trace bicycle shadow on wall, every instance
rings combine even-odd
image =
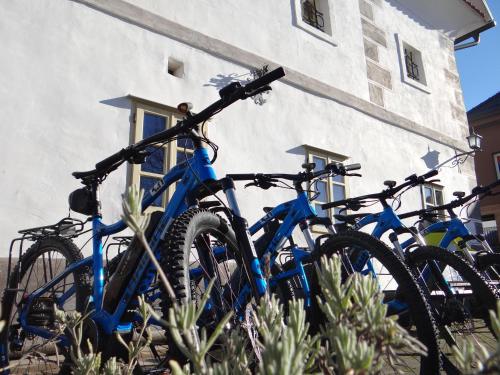
[[[267,73],[269,69],[268,65],[265,65],[261,68],[257,68],[251,69],[248,73],[240,74],[235,73],[223,74],[218,74],[214,77],[210,78],[209,82],[203,85],[205,87],[215,87],[218,91],[220,90],[228,85],[233,82],[237,82],[244,85],[251,81],[260,77]],[[269,91],[265,91],[267,92],[260,93],[252,97],[255,104],[262,106],[267,101],[265,97],[269,94]]]

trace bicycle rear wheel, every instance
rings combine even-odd
[[[14,269],[9,279],[9,288],[5,291],[2,303],[2,320],[7,323],[1,335],[0,343],[2,350],[2,367],[9,366],[11,374],[70,374],[70,365],[68,359],[68,347],[61,344],[59,339],[63,333],[54,318],[54,306],[61,310],[83,312],[88,294],[88,284],[86,278],[86,268],[82,267],[76,269],[32,300],[32,293],[52,280],[69,266],[82,259],[81,251],[69,240],[59,237],[48,237],[38,241],[26,251]]]
[[[456,363],[451,349],[453,345],[462,347],[467,340],[476,346],[480,344],[490,352],[495,351],[497,340],[490,326],[489,310],[495,310],[496,306],[497,295],[480,274],[466,261],[454,254],[442,248],[431,246],[422,246],[410,252],[407,256],[408,264],[416,276],[434,311],[439,330],[441,334],[439,342],[440,350],[443,356],[443,365],[445,370],[456,371]]]
[[[389,364],[383,369],[383,373],[393,373],[398,370],[407,373],[434,374],[440,372],[440,358],[438,350],[437,333],[432,314],[429,306],[423,294],[411,273],[402,260],[381,241],[363,232],[348,231],[333,235],[321,246],[320,253],[329,256],[336,254],[350,254],[351,262],[355,271],[370,275],[379,279],[380,289],[385,295],[385,302],[389,304],[388,314],[398,316],[398,322],[427,347],[428,353],[426,357],[422,357],[416,353],[405,351],[398,352],[401,363],[393,368]],[[396,308],[402,305],[406,306],[404,310]],[[320,312],[318,307],[312,309]],[[323,317],[317,317],[321,321]]]

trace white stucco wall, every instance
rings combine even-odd
[[[360,16],[359,1],[329,0],[333,21],[333,36],[338,46],[332,45],[310,34],[294,25],[292,11],[294,0],[269,2],[265,0],[228,2],[223,0],[188,1],[182,0],[159,1],[154,0],[125,0],[131,3],[198,31],[287,66],[364,99],[369,100]],[[385,33],[388,48],[379,48],[380,66],[391,71],[393,89],[386,92],[385,98],[387,109],[423,125],[446,133],[453,137],[463,137],[460,128],[450,115],[450,95],[454,95],[443,73],[444,68],[448,68],[448,50],[444,50],[439,41],[439,31],[396,0],[385,0],[372,5],[376,25]],[[395,37],[396,32],[400,34],[405,41],[421,51],[430,94],[408,85],[402,81]]]
[[[72,1],[48,0],[41,2],[20,0],[0,3],[0,37],[2,44],[0,99],[2,103],[0,130],[3,142],[0,152],[3,162],[0,167],[2,225],[0,229],[0,256],[5,256],[9,242],[18,229],[56,222],[68,213],[67,195],[80,186],[70,172],[92,169],[95,163],[128,144],[130,137],[130,102],[123,98],[128,94],[175,107],[179,102],[188,100],[194,103],[196,112],[217,99],[217,89],[206,84],[219,74],[246,73],[247,69]],[[306,144],[348,156],[350,162],[361,162],[363,178],[349,181],[351,195],[373,192],[386,179],[398,179],[428,170],[420,158],[430,149],[440,151],[441,161],[454,155],[451,148],[377,120],[357,110],[308,93],[286,84],[276,83],[268,101],[261,107],[250,101],[237,103],[217,116],[210,127],[210,136],[221,148],[215,168],[220,175],[232,172],[297,172],[304,159],[299,146]],[[339,47],[333,47],[325,52],[327,57],[316,55],[322,48],[318,41],[304,36],[287,38],[280,34],[284,24],[295,34],[300,34],[300,30],[293,28],[290,20],[275,24],[265,17],[261,24],[253,16],[257,11],[289,17],[289,2],[274,3],[261,1],[250,6],[244,1],[232,10],[233,18],[223,13],[229,10],[212,2],[204,1],[181,12],[183,1],[171,1],[172,19],[219,37],[225,36],[242,47],[286,63],[292,67],[367,99],[367,85],[357,7],[344,6],[345,18],[337,17],[338,22],[346,22]],[[108,223],[118,219],[120,211],[120,194],[125,188],[127,168],[121,167],[104,182],[102,192],[104,219]],[[242,209],[251,223],[261,214],[261,207],[281,202],[292,195],[284,190],[262,192],[255,189],[239,190]],[[447,198],[456,189],[470,190],[474,179],[446,168],[441,175]],[[428,116],[433,122],[441,117],[438,113],[420,114],[423,107],[428,112],[438,112],[437,103],[430,105],[438,89],[430,95],[417,100],[420,110],[410,109],[407,117]],[[185,76],[181,79],[167,74],[167,63],[169,56],[185,62]],[[415,190],[405,196],[405,209],[420,208],[420,192]],[[402,103],[409,98],[395,85],[394,91],[401,100],[387,103],[392,109],[405,112]],[[202,15],[224,20],[225,33],[211,21],[201,22]],[[250,19],[248,33],[236,30],[242,19]],[[326,69],[318,69],[317,60],[329,61]],[[262,27],[269,27],[271,38],[262,36]],[[221,13],[208,12],[210,7],[222,8]],[[144,6],[152,6],[153,2],[140,2]]]

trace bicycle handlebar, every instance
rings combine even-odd
[[[335,207],[342,206],[354,205],[359,208],[362,201],[368,199],[377,199],[382,200],[390,198],[403,189],[407,187],[411,187],[419,185],[425,183],[427,179],[428,179],[438,174],[438,170],[432,170],[420,176],[413,174],[405,178],[405,183],[398,185],[400,186],[389,187],[381,192],[379,193],[370,194],[358,197],[345,199],[327,203],[321,206],[322,209],[327,209]]]
[[[125,148],[95,164],[95,170],[83,173],[90,175],[103,175],[115,169],[122,163],[130,159],[138,152],[143,150],[149,145],[160,142],[164,142],[180,134],[189,132],[199,124],[207,120],[216,113],[239,100],[243,100],[254,95],[264,89],[270,89],[267,85],[285,75],[284,69],[280,67],[272,71],[243,86],[236,82],[231,83],[219,91],[220,99],[210,105],[200,112],[179,122],[171,128],[158,133],[151,136]]]
[[[480,199],[489,194],[494,187],[500,185],[500,180],[498,180],[486,186],[476,186],[469,195],[461,198],[458,198],[448,203],[443,205],[430,208],[427,208],[414,211],[399,215],[398,216],[402,219],[417,216],[423,215],[434,211],[443,210],[447,210],[451,209],[456,208],[463,205],[475,197],[481,194],[485,194]]]
[[[305,182],[313,180],[313,179],[333,172],[335,175],[347,175],[348,171],[360,169],[361,165],[359,163],[347,165],[343,165],[342,163],[330,163],[322,170],[314,172],[300,172],[296,174],[270,174],[262,173],[252,174],[254,173],[246,174],[229,174],[226,176],[236,181],[246,181],[251,180],[255,181],[255,185],[259,187],[259,183],[266,183],[273,182],[270,180],[283,179],[298,182]],[[265,185],[269,187],[271,186]]]

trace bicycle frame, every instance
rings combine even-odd
[[[474,236],[465,225],[459,217],[453,217],[449,220],[433,223],[420,232],[427,244],[437,246],[447,250],[453,242],[461,251],[471,264],[476,263],[466,243],[468,240],[478,240],[487,252],[492,253],[493,251],[485,239],[479,239]],[[404,248],[412,244],[412,238],[401,244]],[[439,234],[439,236],[431,237],[430,234]]]
[[[310,290],[309,286],[302,262],[307,257],[314,251],[314,242],[307,223],[307,220],[317,215],[315,209],[310,203],[306,193],[304,192],[298,192],[296,199],[281,204],[275,207],[248,229],[253,236],[267,224],[286,213],[286,216],[271,240],[264,252],[262,261],[268,255],[271,267],[275,262],[279,251],[284,245],[286,241],[292,234],[295,227],[299,225],[308,243],[309,251],[303,249],[295,245],[291,248],[294,261],[294,268],[270,277],[269,283],[271,287],[276,285],[281,280],[288,279],[298,275],[304,290],[306,307],[310,305]],[[247,298],[243,294],[240,298]]]
[[[131,329],[131,323],[124,325],[119,324],[121,318],[134,295],[145,293],[153,281],[155,274],[155,270],[151,263],[147,254],[143,254],[137,268],[124,291],[114,311],[110,313],[103,309],[104,283],[103,250],[102,238],[117,233],[126,228],[126,224],[121,220],[108,226],[102,222],[100,215],[96,215],[92,218],[93,248],[93,255],[71,265],[51,281],[30,294],[25,308],[19,317],[24,329],[37,335],[47,338],[54,335],[48,331],[35,327],[26,324],[26,316],[30,306],[34,299],[42,295],[48,290],[77,269],[84,267],[91,267],[94,276],[93,289],[91,301],[93,311],[91,317],[96,321],[106,334],[111,334],[114,330],[127,331]],[[153,233],[149,244],[155,255],[159,256],[159,245],[173,220],[181,214],[191,205],[196,203],[190,193],[196,191],[200,184],[217,178],[211,165],[207,150],[202,147],[197,147],[192,158],[173,168],[149,191],[145,192],[142,204],[143,210],[150,206],[169,186],[179,180],[180,181],[159,222]],[[61,301],[67,300],[73,290],[69,290]]]
[[[359,220],[355,226],[356,229],[359,229],[370,224],[376,223],[375,227],[372,232],[373,236],[380,239],[386,232],[391,231],[389,238],[393,245],[398,255],[404,260],[404,250],[412,244],[416,243],[423,246],[425,243],[421,235],[411,230],[404,225],[395,212],[387,203],[383,202],[383,211],[379,213],[369,214]],[[436,263],[432,262],[424,268],[418,277],[417,280],[421,286],[424,286],[430,275],[441,278],[440,283],[446,287],[446,292],[450,295],[454,294],[452,287],[449,284],[441,275],[441,271]],[[375,272],[374,268],[366,254],[353,261],[354,269],[361,270],[367,265],[370,272]],[[398,234],[409,233],[412,237],[401,244],[398,239]],[[402,305],[398,308],[406,308]]]

